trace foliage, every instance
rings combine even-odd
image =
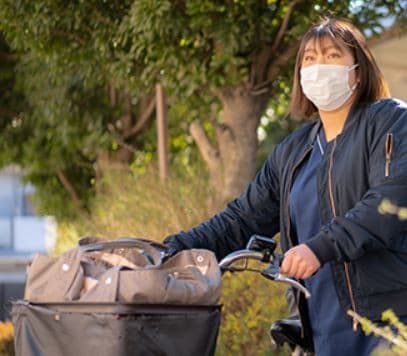
[[[9,321],[5,321],[7,322],[0,322],[0,356],[13,356],[15,355],[14,348],[14,331],[12,323]]]
[[[398,1],[373,1],[369,2],[345,1],[341,2],[329,1],[297,1],[294,7],[293,1],[274,1],[241,0],[229,1],[198,0],[190,1],[168,1],[153,2],[145,0],[134,2],[123,20],[117,39],[117,49],[126,49],[126,56],[119,57],[121,66],[128,69],[129,73],[133,73],[140,68],[136,65],[142,60],[145,65],[141,71],[141,79],[148,80],[154,78],[164,83],[167,88],[171,88],[179,95],[187,97],[196,91],[201,92],[202,88],[212,92],[222,87],[238,84],[249,77],[255,55],[266,44],[274,41],[285,17],[293,5],[293,11],[284,34],[284,48],[289,45],[308,28],[310,24],[322,16],[331,14],[338,17],[346,17],[362,28],[371,28],[378,33],[383,27],[379,20],[391,14],[402,16],[403,5]],[[275,48],[275,57],[280,54],[282,48]]]
[[[281,94],[287,99],[290,88],[293,57],[296,51],[287,52],[309,25],[321,16],[329,14],[348,18],[364,29],[379,33],[383,26],[381,20],[392,16],[398,21],[407,13],[401,1],[304,1],[250,0],[216,1],[212,0],[174,1],[125,0],[101,1],[92,0],[67,2],[59,0],[22,1],[0,0],[0,30],[6,39],[0,39],[1,61],[0,85],[7,89],[0,93],[0,129],[2,136],[0,147],[0,166],[13,162],[23,165],[28,174],[27,178],[36,184],[44,212],[71,216],[78,208],[69,204],[72,198],[56,177],[56,171],[63,171],[79,198],[82,206],[89,207],[90,198],[95,194],[96,165],[99,149],[114,154],[125,146],[135,151],[134,164],[140,167],[154,160],[155,135],[152,130],[145,130],[142,136],[122,139],[119,125],[122,121],[122,107],[117,103],[113,106],[109,93],[112,88],[123,95],[130,95],[133,115],[141,108],[141,96],[149,93],[157,82],[163,83],[170,94],[172,148],[175,160],[187,161],[194,155],[190,136],[186,132],[189,123],[196,119],[207,123],[217,117],[221,108],[220,92],[230,86],[241,85],[252,89],[253,93],[264,92],[275,103],[281,102]],[[271,77],[266,74],[269,70],[276,72]]]
[[[71,215],[73,208],[69,205],[70,197],[56,177],[57,170],[64,171],[67,178],[73,185],[85,205],[93,188],[91,182],[94,172],[93,162],[95,158],[95,151],[112,143],[107,138],[105,125],[111,111],[101,97],[101,87],[86,88],[80,74],[80,70],[76,71],[74,65],[57,74],[50,71],[48,65],[39,58],[29,53],[15,63],[11,73],[18,73],[8,80],[13,85],[14,95],[10,95],[13,100],[22,103],[8,106],[8,108],[19,113],[2,117],[2,139],[0,143],[0,165],[4,166],[11,163],[17,163],[26,169],[27,178],[36,186],[45,212],[66,216]],[[11,52],[10,56],[18,57]]]
[[[58,216],[70,216],[77,207],[69,204],[71,198],[61,184],[56,175],[57,170],[63,171],[85,206],[94,189],[92,182],[94,175],[94,164],[98,150],[107,149],[112,145],[112,139],[107,133],[107,124],[111,118],[112,110],[108,105],[107,100],[101,94],[103,88],[98,87],[86,88],[79,71],[65,72],[55,76],[50,72],[48,66],[35,57],[26,56],[21,60],[18,70],[21,75],[20,84],[30,105],[30,110],[24,114],[19,127],[11,130],[17,142],[24,142],[24,145],[16,145],[23,152],[17,152],[12,160],[27,168],[27,178],[37,187],[37,191],[42,201],[40,207],[44,207],[45,213],[52,213]],[[45,81],[48,85],[44,86]]]
[[[405,355],[407,352],[407,326],[402,323],[399,320],[392,310],[387,310],[382,313],[382,321],[385,323],[374,324],[369,319],[362,317],[349,309],[348,313],[351,317],[356,319],[361,323],[363,330],[367,335],[373,334],[386,340],[390,345],[381,345],[374,351],[373,355],[379,356],[383,355]]]
[[[14,118],[14,123],[12,120],[12,125],[18,125],[19,114],[24,107],[24,99],[22,93],[16,89],[15,80],[15,68],[18,58],[12,54],[9,47],[1,33],[0,34],[0,59],[1,63],[0,70],[0,116],[2,119],[0,122],[0,130],[4,130],[6,123]]]
[[[17,118],[11,117],[3,121],[5,125],[1,147],[0,164],[17,163],[26,168],[27,178],[36,185],[40,203],[39,208],[40,212],[55,214],[59,217],[71,216],[81,208],[88,207],[89,198],[93,196],[98,152],[102,150],[113,152],[117,151],[117,139],[109,130],[109,125],[113,125],[120,121],[121,107],[111,104],[107,87],[112,79],[105,64],[110,55],[104,48],[117,28],[110,25],[109,16],[118,17],[122,12],[122,1],[117,4],[102,2],[76,4],[52,1],[32,2],[14,2],[4,1],[0,6],[3,20],[1,26],[12,49],[10,54],[19,59],[12,71],[15,92],[24,94],[26,104],[22,112]],[[69,182],[74,193],[67,191],[57,177],[57,172],[63,172],[65,179]],[[73,193],[80,203],[71,205]]]
[[[401,220],[407,220],[407,208],[405,207],[400,207],[391,203],[388,199],[383,199],[378,208],[379,213],[383,214],[388,214],[395,215]]]
[[[289,351],[285,349],[275,350],[271,353],[272,347],[269,334],[271,323],[275,320],[283,318],[287,316],[287,308],[284,296],[284,287],[264,279],[257,274],[245,272],[241,274],[237,273],[229,274],[225,274],[223,277],[222,295],[221,299],[223,316],[220,333],[217,345],[216,355],[222,356],[231,354],[242,355],[287,355]]]
[[[60,70],[79,63],[87,81],[99,84],[108,77],[113,78],[119,87],[131,88],[130,92],[138,92],[142,88],[160,81],[187,98],[197,89],[200,93],[203,87],[209,90],[238,83],[246,76],[254,53],[274,39],[292,2],[271,0],[266,1],[248,0],[225,1],[199,0],[174,2],[167,0],[153,2],[146,0],[130,1],[83,1],[67,3],[63,1],[47,0],[32,2],[1,0],[1,13],[3,20],[1,27],[13,48],[23,52],[31,51],[51,65],[51,71]],[[336,2],[332,1],[298,1],[286,32],[285,44],[301,35],[310,24],[321,16],[329,14],[340,17],[346,17],[362,28],[369,28],[379,33],[383,27],[379,20],[392,15],[403,17],[403,4],[398,1],[376,1],[367,2],[352,1]]]
[[[211,193],[203,170],[198,167],[190,171],[174,172],[170,180],[164,183],[160,181],[156,169],[152,166],[143,173],[138,173],[135,169],[117,168],[112,167],[104,177],[100,192],[95,199],[91,207],[91,215],[77,218],[72,222],[61,223],[58,242],[55,253],[58,253],[74,245],[80,236],[87,235],[104,236],[108,237],[129,236],[144,237],[154,240],[161,241],[166,235],[191,227],[208,218],[215,209],[211,200]],[[201,174],[196,175],[201,170]]]
[[[263,116],[261,117],[260,124],[258,128],[259,147],[258,152],[258,161],[261,163],[265,161],[267,157],[277,144],[281,142],[288,134],[304,123],[292,117],[287,113],[287,109],[289,101],[288,92],[284,92],[279,95],[279,101],[271,101]]]

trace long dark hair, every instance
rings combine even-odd
[[[359,84],[356,90],[356,94],[353,105],[358,105],[370,103],[382,98],[390,97],[389,89],[386,82],[372,54],[367,46],[366,40],[362,33],[352,24],[345,20],[332,19],[328,18],[322,20],[314,25],[306,32],[301,41],[296,60],[293,86],[291,102],[291,114],[296,117],[303,118],[309,118],[316,114],[318,110],[314,104],[306,98],[302,91],[300,83],[300,70],[306,44],[311,40],[315,40],[319,41],[327,37],[331,38],[336,45],[346,48],[351,52],[355,61],[358,65],[356,71]]]

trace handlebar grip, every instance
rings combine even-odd
[[[235,261],[242,260],[255,260],[263,262],[270,263],[269,267],[263,270],[259,270],[249,269],[248,270],[260,272],[262,276],[275,281],[289,284],[304,293],[307,299],[311,296],[309,291],[300,283],[294,279],[281,274],[279,270],[284,259],[284,255],[278,255],[269,250],[265,251],[262,249],[258,251],[251,249],[246,249],[244,250],[240,250],[233,252],[222,259],[219,264],[222,271],[242,271],[247,270],[247,268],[242,268],[230,267]],[[256,236],[254,236],[254,241],[256,241]]]
[[[285,255],[274,255],[274,263],[270,265],[267,269],[263,270],[261,274],[265,277],[274,281],[288,284],[299,290],[304,294],[307,299],[311,297],[310,293],[301,283],[294,279],[286,276],[279,271]]]

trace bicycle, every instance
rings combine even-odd
[[[54,278],[49,284],[47,279],[40,286],[30,285],[29,291],[36,291],[45,299],[19,300],[14,303],[12,312],[17,350],[16,355],[73,355],[91,353],[107,355],[152,355],[163,354],[175,356],[184,355],[214,355],[221,316],[221,306],[217,304],[163,304],[127,302],[116,298],[124,291],[141,286],[144,280],[136,277],[135,273],[146,271],[161,271],[154,266],[165,266],[164,272],[166,276],[172,275],[178,283],[183,283],[182,274],[186,273],[187,281],[201,270],[190,263],[209,261],[205,266],[212,270],[216,270],[214,280],[220,284],[220,276],[215,256],[204,255],[203,251],[196,250],[189,253],[181,252],[184,260],[177,259],[178,252],[173,256],[167,246],[148,240],[129,238],[121,238],[109,241],[88,238],[81,240],[78,246],[57,258],[44,256],[38,258],[37,263],[41,263],[37,269],[31,269],[30,281],[44,281],[44,270],[51,271],[56,281],[64,281],[63,285],[79,285],[72,282],[72,278],[83,286],[84,268],[81,263],[88,263],[93,269],[87,267],[89,272],[98,272],[97,268],[105,268],[98,278],[96,286],[101,286],[99,297],[107,296],[110,300],[48,300],[49,293],[44,293],[44,288],[48,286],[54,291]],[[256,271],[268,279],[289,284],[309,297],[309,292],[297,281],[279,273],[279,267],[282,257],[275,253],[276,241],[265,237],[253,236],[244,250],[236,251],[227,256],[218,264],[222,271]],[[276,322],[270,331],[271,338],[276,345],[287,343],[294,348],[303,347],[298,321],[289,320]],[[267,268],[256,270],[248,267],[247,263],[242,267],[235,264],[242,260],[256,260],[267,264]],[[133,283],[120,283],[121,271],[125,274],[131,273]],[[134,257],[134,262],[150,263],[146,268],[129,265]],[[98,253],[94,261],[87,253]],[[100,252],[107,251],[108,255],[102,260]],[[139,295],[143,296],[147,291],[144,287]],[[155,294],[157,289],[155,284],[153,290]],[[192,268],[195,274],[187,271]],[[73,270],[72,274],[65,273]]]
[[[310,292],[300,283],[296,280],[283,275],[279,271],[283,256],[276,253],[277,242],[274,239],[257,235],[253,235],[250,239],[245,249],[236,251],[229,254],[220,261],[219,265],[222,272],[241,272],[246,271],[258,273],[267,279],[286,284],[300,291],[307,298],[311,297]],[[297,356],[302,355],[313,355],[313,348],[312,343],[302,337],[302,328],[300,319],[284,319],[275,321],[270,328],[270,336],[272,345],[276,348],[282,347],[285,343],[289,346],[293,355]],[[263,269],[250,268],[248,265],[248,260],[255,260],[269,265]],[[244,260],[243,266],[236,264]]]

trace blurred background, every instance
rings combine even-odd
[[[302,123],[289,115],[288,108],[294,63],[300,37],[311,24],[325,16],[345,18],[357,25],[367,37],[369,46],[389,83],[392,96],[407,101],[407,70],[406,1],[318,1],[250,0],[217,1],[195,0],[186,1],[110,0],[65,1],[51,0],[20,1],[0,0],[0,188],[0,319],[7,319],[10,299],[22,297],[26,266],[34,253],[59,253],[74,246],[81,236],[94,235],[112,238],[119,236],[138,236],[160,241],[169,234],[187,229],[209,217],[242,191],[274,146]],[[231,353],[265,355],[271,353],[267,331],[272,320],[282,317],[286,312],[284,290],[254,276],[244,276],[224,278],[224,318],[217,351],[219,355]]]

